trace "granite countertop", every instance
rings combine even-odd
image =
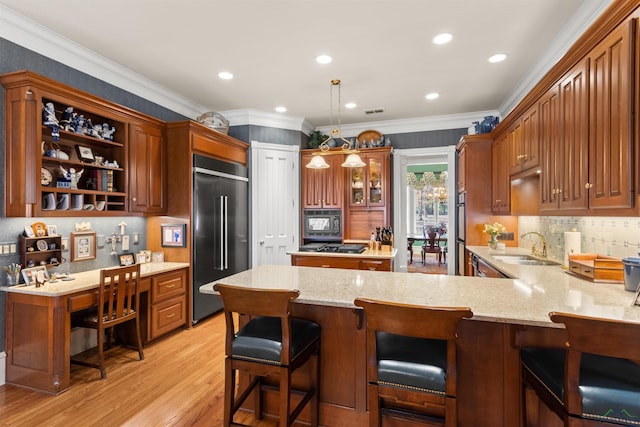
[[[297,289],[301,292],[297,301],[302,303],[355,308],[353,301],[357,296],[402,303],[437,306],[469,306],[474,313],[474,319],[486,321],[554,327],[563,327],[549,320],[548,313],[552,311],[570,312],[599,317],[622,319],[640,322],[640,306],[631,306],[633,293],[625,291],[623,285],[597,284],[575,278],[564,272],[563,267],[519,266],[509,266],[508,274],[512,276],[520,275],[518,279],[501,279],[440,275],[303,267],[265,265],[221,279],[221,283],[258,288],[281,289]],[[213,282],[200,287],[201,293],[213,293]]]
[[[55,297],[79,292],[98,287],[100,282],[100,269],[96,269],[72,274],[68,275],[75,280],[64,281],[59,279],[52,283],[47,281],[44,286],[37,288],[33,285],[27,286],[26,285],[4,286],[0,287],[0,291]],[[164,262],[160,263],[147,263],[141,264],[141,277],[144,277],[189,267],[189,263],[169,262]]]
[[[394,247],[392,251],[373,250],[367,249],[361,253],[349,253],[327,252],[316,252],[294,251],[287,252],[288,255],[308,256],[317,257],[334,257],[357,258],[368,258],[389,259],[393,259],[397,255],[398,249]]]

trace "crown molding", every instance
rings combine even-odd
[[[92,51],[72,40],[62,36],[0,4],[0,37],[106,82],[190,118],[195,118],[209,109],[190,100]]]
[[[562,29],[562,30],[554,39],[550,46],[540,59],[535,63],[533,68],[526,74],[506,100],[500,106],[501,117],[506,117],[524,98],[531,91],[547,72],[549,72],[553,67],[569,50],[575,43],[615,0],[608,0],[604,1],[585,1]]]
[[[259,110],[247,108],[247,109],[228,110],[219,112],[229,121],[231,126],[248,125],[253,125],[300,131],[308,135],[315,129],[304,117],[288,116],[277,113],[266,112]]]
[[[492,115],[500,117],[499,112],[495,110],[490,111],[484,111],[458,114],[433,116],[405,119],[349,124],[340,126],[341,133],[346,137],[355,137],[361,132],[368,129],[374,129],[384,134],[394,134],[452,129],[467,128],[475,121],[480,121],[486,116]],[[321,132],[328,135],[335,126],[325,126],[316,128]]]

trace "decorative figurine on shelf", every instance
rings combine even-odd
[[[94,124],[91,130],[91,136],[95,137],[96,138],[103,139],[101,132],[102,132],[102,125],[98,124],[95,125]]]
[[[42,108],[43,112],[43,124],[47,126],[52,125],[52,124],[59,125],[59,123],[55,115],[55,111],[53,103],[50,102],[45,105],[43,104]]]
[[[74,168],[69,168],[68,172],[63,166],[59,166],[59,168],[62,173],[64,178],[70,180],[70,189],[78,189],[77,185],[80,178],[84,170],[85,169],[81,169],[81,170],[77,172]]]
[[[59,132],[59,123],[55,115],[55,111],[53,103],[50,102],[45,105],[42,105],[42,116],[43,124],[47,126],[51,129],[51,134],[53,142],[58,142],[60,137]]]
[[[92,136],[93,126],[92,122],[90,118],[89,118],[87,119],[86,120],[83,129],[83,133],[86,135]]]
[[[73,107],[67,107],[63,113],[62,112],[62,117],[60,121],[60,127],[65,131],[69,131],[72,121],[73,115],[76,114],[73,110]]]
[[[103,123],[102,128],[102,138],[108,140],[113,141],[113,133],[115,133],[116,129],[115,127],[111,127],[111,129],[109,129],[109,124],[107,123]]]
[[[84,115],[77,115],[74,117],[75,121],[72,126],[73,127],[73,131],[77,134],[83,134],[84,132],[85,124],[85,120]]]

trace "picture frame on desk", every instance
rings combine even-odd
[[[96,231],[87,231],[85,232],[71,232],[71,262],[89,260],[96,258]]]
[[[186,224],[161,224],[161,247],[186,247]]]
[[[43,282],[49,279],[48,271],[46,266],[37,266],[35,267],[22,269],[21,273],[26,286],[33,285],[37,284],[38,280]],[[40,274],[40,279],[37,278]]]
[[[120,266],[128,266],[136,264],[136,262],[135,257],[133,253],[128,252],[126,253],[122,253],[118,255],[119,263]]]

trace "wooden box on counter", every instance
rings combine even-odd
[[[624,283],[623,266],[622,259],[614,257],[590,253],[584,253],[569,255],[569,271],[581,277],[595,282]]]

